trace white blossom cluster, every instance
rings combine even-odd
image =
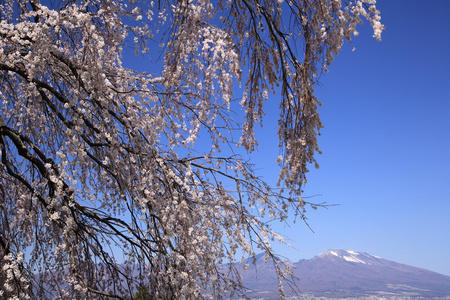
[[[4,276],[2,279],[3,283],[2,289],[0,291],[0,297],[2,296],[11,295],[10,299],[18,300],[23,299],[30,299],[30,295],[27,293],[29,286],[28,282],[28,278],[23,274],[23,270],[21,270],[20,266],[23,260],[23,253],[18,252],[14,258],[12,253],[3,256],[1,262],[1,271]]]
[[[286,220],[290,214],[304,217],[306,202],[301,198],[309,163],[316,163],[314,156],[319,150],[316,137],[322,125],[317,110],[319,102],[314,96],[314,86],[320,73],[324,71],[352,34],[357,35],[356,25],[367,19],[374,29],[374,37],[379,40],[383,26],[374,0],[343,1],[203,0],[162,1],[146,3],[119,0],[39,1],[7,0],[0,3],[0,297],[7,299],[50,298],[128,298],[143,286],[154,299],[199,299],[205,297],[221,298],[245,292],[233,263],[263,250],[275,263],[280,280],[289,280],[290,271],[279,263],[271,248],[271,240],[284,241],[282,236],[272,231],[269,220]],[[264,101],[279,101],[280,189],[271,187],[259,178],[254,166],[240,155],[255,150],[257,143],[253,128],[264,118]],[[123,62],[124,48],[131,46],[145,59],[155,62],[146,74],[128,69]],[[235,85],[243,82],[244,93],[239,101],[245,113],[236,117]],[[281,95],[270,96],[280,85]]]

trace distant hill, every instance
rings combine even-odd
[[[398,263],[368,254],[349,250],[327,250],[308,260],[300,260],[296,262],[285,261],[291,264],[294,274],[298,279],[297,284],[301,292],[296,297],[289,289],[285,289],[289,299],[414,299],[450,299],[450,277],[430,271]],[[241,270],[244,285],[249,288],[248,295],[251,299],[279,299],[278,292],[277,279],[272,262],[265,264],[263,255],[257,255],[256,267],[251,265],[246,271]]]

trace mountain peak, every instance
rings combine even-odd
[[[318,256],[322,256],[332,255],[340,257],[340,256],[347,255],[355,255],[366,254],[364,253],[351,250],[344,250],[330,249],[320,253]]]
[[[367,264],[371,265],[375,260],[380,259],[379,257],[368,254],[367,253],[359,252],[351,250],[326,250],[315,257],[322,259],[327,258],[334,259],[338,258],[348,262]]]

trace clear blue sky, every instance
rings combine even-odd
[[[309,223],[316,233],[312,233],[301,221],[288,228],[277,227],[278,231],[291,238],[292,249],[276,247],[278,253],[295,261],[302,258],[310,258],[328,249],[350,249],[369,253],[391,260],[435,271],[450,276],[450,24],[450,0],[424,1],[379,0],[377,6],[382,12],[382,22],[387,28],[383,33],[381,42],[376,42],[367,23],[358,29],[360,35],[353,39],[354,52],[349,42],[330,67],[330,72],[321,78],[321,86],[316,88],[316,94],[323,104],[319,111],[325,126],[319,141],[323,154],[317,157],[321,167],[316,171],[312,165],[305,188],[305,196],[320,194],[314,201],[340,205],[328,209],[308,210]],[[270,98],[265,107],[267,114],[263,128],[258,130],[259,145],[258,152],[252,155],[261,175],[272,183],[276,183],[277,169],[275,162],[278,153],[276,135],[276,120],[279,101],[276,95]],[[127,61],[139,69],[144,67],[142,57],[136,60]]]
[[[406,1],[380,0],[376,5],[382,12],[382,23],[386,25],[381,42],[376,42],[367,23],[359,29],[360,35],[352,40],[356,50],[352,53],[349,43],[330,67],[330,72],[321,78],[321,86],[316,89],[317,95],[324,105],[320,110],[325,127],[319,140],[323,154],[318,156],[320,169],[311,171],[305,189],[305,195],[323,194],[314,201],[340,204],[340,206],[309,212],[309,222],[315,233],[310,232],[302,223],[293,224],[290,228],[277,228],[292,239],[292,244],[296,249],[277,248],[280,253],[293,260],[311,257],[327,249],[349,249],[370,253],[384,258],[450,275],[450,16],[450,1]],[[273,138],[261,140],[257,160],[268,162],[258,164],[267,178],[271,180],[274,166],[273,161],[278,153]],[[275,136],[275,129],[266,121],[266,127],[259,131],[260,137]],[[273,95],[267,106],[276,108],[278,100]]]

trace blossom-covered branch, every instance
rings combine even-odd
[[[301,195],[310,163],[315,163],[314,155],[319,151],[316,138],[321,127],[314,90],[318,77],[327,67],[364,18],[370,22],[378,40],[383,29],[374,0],[358,0],[345,3],[340,0],[300,1],[249,0],[229,1],[189,0],[142,3],[116,0],[44,1],[7,0],[0,4],[0,297],[15,299],[88,297],[127,299],[144,286],[155,299],[198,299],[211,296],[219,298],[235,293],[245,294],[235,263],[239,258],[263,251],[275,262],[279,278],[289,280],[289,267],[284,268],[271,249],[270,240],[284,240],[271,229],[269,220],[285,220],[294,214],[304,219],[308,203]],[[263,120],[265,101],[279,101],[280,188],[275,188],[263,181],[245,156],[257,147],[254,127]],[[127,68],[122,59],[130,45],[138,53],[148,53],[149,71],[140,72]],[[236,109],[235,84],[244,84],[240,104],[245,111],[241,117]],[[271,92],[279,92],[276,96],[268,98]]]

